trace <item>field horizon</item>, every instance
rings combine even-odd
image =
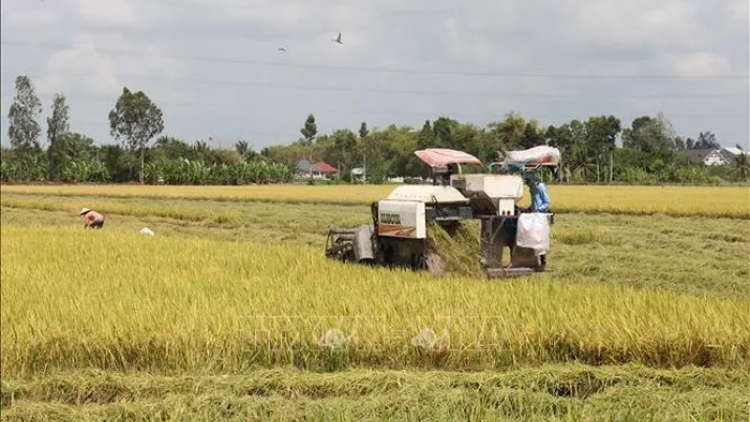
[[[730,186],[724,187],[690,186],[576,185],[553,185],[548,186],[554,212],[576,212],[625,214],[636,215],[707,216],[746,219],[750,219],[750,186]],[[0,193],[11,193],[20,195],[89,196],[108,198],[137,198],[206,199],[228,201],[260,201],[276,203],[302,203],[344,205],[368,205],[372,202],[385,198],[397,185],[323,185],[313,186],[293,184],[232,186],[139,185],[0,185]],[[682,202],[686,197],[691,199],[691,206],[685,206]],[[527,191],[522,203],[529,202]],[[635,204],[631,198],[639,198]]]

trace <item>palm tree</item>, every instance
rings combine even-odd
[[[249,144],[245,141],[238,141],[235,145],[236,152],[238,153],[240,160],[241,161],[245,161],[247,155],[249,151]]]
[[[750,180],[750,162],[748,161],[749,157],[739,145],[736,145],[740,152],[735,159],[735,172],[740,180],[745,181]]]
[[[196,141],[193,147],[195,153],[197,158],[207,164],[207,160],[209,151],[209,147],[205,141]]]

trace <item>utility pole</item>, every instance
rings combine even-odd
[[[367,180],[367,169],[366,158],[366,154],[363,154],[363,159],[364,163],[363,170],[363,180],[366,184]]]

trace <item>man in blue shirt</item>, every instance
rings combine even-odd
[[[527,172],[523,176],[524,181],[530,189],[531,197],[531,202],[530,206],[525,212],[550,213],[550,198],[545,184],[539,180],[535,173]],[[540,263],[543,270],[546,266],[546,254],[540,254]]]
[[[534,173],[525,173],[523,177],[525,182],[529,187],[531,195],[531,205],[528,211],[531,212],[539,212],[546,213],[550,211],[550,198],[545,184],[540,181]]]

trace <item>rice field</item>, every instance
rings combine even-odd
[[[750,187],[720,187],[644,186],[571,186],[549,185],[549,192],[553,201],[552,205],[556,212],[622,213],[636,215],[662,214],[676,216],[708,216],[750,219]],[[60,185],[14,186],[0,186],[0,193],[9,193],[60,196],[89,196],[119,198],[133,198],[208,199],[231,201],[270,201],[286,203],[367,204],[386,197],[395,185],[369,185],[361,186],[349,185],[327,186],[273,185],[249,186],[145,186],[137,185],[119,186],[115,189],[105,185]]]
[[[673,420],[749,420],[750,406],[750,224],[741,216],[714,217],[694,201],[683,199],[683,207],[696,215],[645,215],[641,212],[599,213],[594,209],[561,212],[556,219],[548,264],[555,271],[523,279],[488,281],[466,274],[437,278],[424,274],[344,265],[325,260],[323,249],[328,226],[362,224],[370,219],[366,196],[345,203],[329,200],[340,187],[283,187],[282,192],[251,197],[244,191],[271,192],[269,187],[230,188],[110,187],[104,195],[93,187],[2,187],[0,222],[0,322],[1,420],[445,420]],[[84,206],[101,210],[108,218],[103,231],[83,231],[76,212]],[[725,198],[734,188],[704,188],[706,197]],[[631,197],[629,207],[648,207],[647,195]],[[144,225],[157,232],[153,238],[137,234]],[[360,191],[372,196],[390,187],[379,186]],[[306,200],[283,199],[299,188]]]

